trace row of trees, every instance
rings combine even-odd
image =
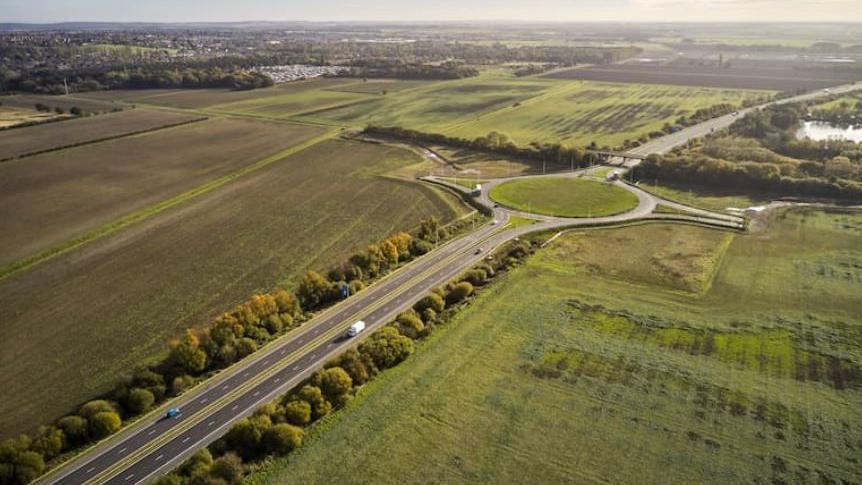
[[[357,292],[370,281],[393,269],[399,264],[431,250],[435,243],[444,241],[466,225],[466,220],[443,228],[435,217],[431,217],[422,221],[414,236],[404,232],[397,233],[377,244],[372,244],[329,272],[327,277],[312,271],[306,272],[295,293],[284,289],[258,295],[224,313],[203,328],[195,330],[189,329],[172,345],[170,355],[162,362],[137,370],[130,379],[117,385],[114,390],[101,398],[86,403],[75,412],[50,425],[41,426],[34,435],[23,435],[0,443],[0,485],[16,485],[30,482],[44,472],[46,463],[66,452],[72,451],[101,439],[119,430],[125,420],[145,413],[166,399],[180,395],[198,380],[247,356],[268,342],[301,324],[311,312]],[[288,432],[279,427],[279,436]]]
[[[780,165],[772,163],[750,162],[733,162],[692,153],[685,153],[681,155],[660,156],[652,155],[635,168],[633,175],[639,178],[649,180],[659,179],[717,187],[746,189],[770,192],[793,196],[823,197],[850,200],[862,200],[862,183],[831,177],[810,176],[802,178],[783,175]],[[825,168],[834,165],[844,165],[841,159],[824,164]]]
[[[65,94],[64,78],[71,90],[76,92],[115,89],[183,88],[187,89],[206,88],[251,89],[273,86],[273,81],[266,75],[236,67],[224,68],[217,66],[201,68],[166,64],[157,64],[129,69],[122,68],[84,71],[70,74],[64,71],[44,71],[17,73],[13,76],[0,76],[0,91],[20,91],[44,94]]]
[[[224,436],[205,449],[198,452],[172,473],[161,478],[157,483],[161,485],[181,485],[222,481],[232,484],[242,483],[247,465],[267,457],[287,454],[301,445],[305,428],[351,400],[357,389],[372,380],[383,371],[399,364],[414,352],[414,342],[431,334],[437,325],[444,324],[461,308],[477,290],[521,261],[532,252],[532,247],[526,242],[512,242],[488,260],[441,288],[436,289],[357,346],[348,350],[295,389],[280,398],[257,409],[251,417],[240,420]]]
[[[348,71],[344,72],[341,76],[348,77],[377,78],[422,79],[458,79],[476,76],[480,73],[476,68],[468,66],[458,62],[447,62],[436,64],[428,64],[415,62],[411,63],[398,60],[375,59],[368,59],[354,64]]]
[[[560,144],[546,144],[532,143],[527,146],[516,145],[507,135],[494,131],[473,140],[434,133],[427,133],[399,127],[368,126],[362,133],[366,135],[396,139],[418,144],[437,144],[469,149],[511,157],[535,161],[543,161],[547,163],[550,170],[574,167],[585,167],[595,162],[596,158],[582,148],[565,146]],[[589,148],[599,148],[593,143]]]

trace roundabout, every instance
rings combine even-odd
[[[534,177],[511,180],[493,186],[489,191],[490,200],[503,206],[522,212],[562,218],[585,218],[611,216],[628,212],[636,208],[640,201],[634,193],[610,183],[591,178],[555,177]]]

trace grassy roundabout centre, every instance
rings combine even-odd
[[[519,210],[539,214],[563,217],[596,217],[613,215],[623,213],[633,209],[638,205],[638,199],[634,194],[620,187],[594,180],[561,177],[559,178],[530,178],[503,183],[491,189],[490,195],[493,200],[505,206]]]

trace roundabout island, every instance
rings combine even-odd
[[[626,213],[636,208],[639,203],[638,197],[633,193],[621,187],[592,178],[554,177],[537,177],[510,180],[492,187],[489,192],[490,199],[501,205],[521,212],[567,218],[585,218],[609,216]]]

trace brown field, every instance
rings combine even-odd
[[[378,175],[419,161],[417,154],[384,146],[332,140],[305,149],[185,204],[178,205],[144,221],[0,282],[0,307],[5,310],[0,332],[0,385],[5,391],[0,404],[0,429],[6,437],[62,415],[80,402],[106,390],[135,366],[165,354],[167,341],[188,325],[204,323],[205,319],[249,297],[253,293],[293,279],[307,268],[324,269],[362,247],[397,230],[408,229],[432,213],[447,221],[463,210],[452,197],[415,182],[396,180]]]
[[[76,106],[82,109],[85,114],[110,112],[115,109],[123,107],[110,102],[79,97],[79,95],[63,96],[28,94],[19,94],[21,95],[5,96],[0,97],[0,102],[5,106],[9,107],[33,109],[36,103],[41,103],[52,108],[59,107],[66,111]]]
[[[350,79],[330,79],[317,79],[279,84],[270,88],[249,90],[209,89],[159,89],[137,90],[118,90],[84,93],[79,96],[90,99],[117,102],[136,103],[188,109],[198,109],[220,104],[253,100],[307,90],[335,87],[342,85],[357,82]]]
[[[720,68],[716,66],[690,65],[685,62],[679,62],[668,64],[625,64],[578,68],[551,73],[543,77],[555,79],[569,79],[613,82],[684,85],[725,88],[788,91],[818,89],[848,83],[860,79],[860,72],[841,71],[824,67],[798,66],[790,63],[746,62],[735,60],[730,68]]]
[[[39,112],[33,109],[5,107],[0,106],[0,129],[7,128],[26,123],[38,123],[50,121],[64,116],[51,113]]]
[[[318,127],[237,120],[215,119],[181,127],[43,154],[0,164],[0,266],[55,246],[137,209],[146,207],[200,185],[211,179],[225,175],[321,133]]]
[[[61,123],[51,123],[0,132],[0,161],[69,146],[113,138],[134,133],[152,130],[163,126],[174,125],[203,118],[199,116],[172,112],[137,109],[107,114],[103,116],[71,119]]]

